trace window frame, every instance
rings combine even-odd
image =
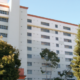
[[[58,50],[55,51],[57,52],[55,53],[60,54],[60,51]]]
[[[67,51],[65,51],[65,55],[73,55],[73,52]]]
[[[63,26],[64,31],[65,30],[69,30],[70,32],[71,28],[69,27]]]
[[[41,45],[48,46],[50,46],[50,43],[49,42],[45,42],[41,41]]]
[[[32,23],[32,20],[31,19],[27,19],[27,22]]]
[[[0,37],[2,34],[2,36],[7,38],[8,34],[4,33],[0,33]]]
[[[50,30],[41,28],[41,32],[45,32],[50,33]]]
[[[27,78],[27,80],[32,80],[32,78]]]
[[[56,44],[56,47],[59,47],[59,44]]]
[[[32,74],[32,70],[27,70],[27,74]],[[30,73],[30,71],[31,71],[31,72]]]
[[[8,15],[10,13],[8,11],[0,10],[0,14],[3,14]]]
[[[72,49],[72,46],[70,45],[64,45],[64,48],[71,49]]]
[[[46,39],[50,39],[50,36],[45,35],[41,35],[41,38]]]
[[[63,32],[64,37],[65,36],[69,36],[70,38],[71,35],[72,34]]]
[[[58,34],[58,31],[55,31],[55,34]]]
[[[27,66],[32,66],[32,62],[27,62]]]
[[[60,38],[56,37],[56,41],[60,40],[58,39]]]
[[[32,54],[27,54],[27,58],[32,58]]]
[[[4,22],[8,22],[8,18],[4,18],[0,17],[0,21]]]
[[[0,29],[3,29],[8,30],[8,26],[2,25],[0,25]]]
[[[32,30],[32,27],[31,26],[27,26],[28,31],[29,30]]]
[[[61,68],[60,63],[59,65],[58,63],[57,68]]]
[[[32,47],[27,47],[28,52],[29,51],[32,51]]]
[[[50,24],[46,22],[41,22],[41,25],[50,26]]]
[[[27,35],[29,37],[33,36],[31,35],[33,34],[28,32]]]
[[[64,42],[68,42],[71,43],[73,41],[70,39],[65,39],[64,37]]]
[[[58,28],[58,26],[59,25],[55,24],[55,28]]]
[[[32,40],[27,39],[27,43],[30,44],[32,43]]]

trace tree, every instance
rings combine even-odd
[[[13,48],[14,47],[9,44],[6,43],[8,42],[5,42],[0,39],[0,80],[17,80],[19,77],[19,71],[18,70],[21,64],[19,58],[18,60],[19,52],[17,49]]]
[[[67,80],[67,78],[73,78],[74,76],[71,70],[72,70],[71,66],[69,65],[68,64],[67,70],[63,70],[61,74],[61,72],[58,72],[58,74],[61,78],[62,80]],[[62,78],[64,75],[65,79],[62,79]],[[72,64],[71,62],[70,64]]]
[[[70,71],[65,70],[63,71],[65,78],[65,80],[67,80],[67,78],[73,78],[74,76],[72,72]]]
[[[69,64],[67,70],[63,70],[61,74],[61,72],[58,72],[58,74],[61,78],[63,80],[62,77],[64,76],[66,78],[64,80],[67,80],[67,78],[73,78],[74,76],[72,71],[70,70],[72,69],[70,65]],[[71,62],[70,64],[72,64]]]
[[[70,62],[70,64],[68,65],[68,69],[63,71],[65,77],[65,80],[67,80],[67,78],[73,78],[74,76],[72,71],[72,67],[70,66],[72,63]],[[71,61],[71,60],[70,60]]]
[[[61,78],[57,77],[58,78],[54,78],[54,80],[63,80]]]
[[[67,78],[73,78],[74,77],[72,72],[70,71],[65,70],[61,73],[62,72],[58,72],[58,74],[61,78],[61,80],[67,80]],[[61,77],[65,76],[65,79],[64,79]]]
[[[62,72],[58,72],[58,74],[61,78],[60,79],[62,80],[63,75],[64,77],[64,72],[60,73]]]
[[[14,54],[12,55],[10,56],[11,55],[2,57],[2,60],[0,60],[0,75],[3,75],[4,72],[7,72],[2,68],[4,68],[3,63],[6,65],[6,64],[10,64],[11,62],[11,60],[14,61]],[[12,58],[10,57],[12,56]]]
[[[59,59],[57,56],[57,54],[55,52],[51,51],[46,48],[46,49],[43,50],[40,54],[40,55],[42,59],[46,60],[46,65],[48,61],[50,64],[49,64],[45,66],[46,68],[46,70],[45,71],[41,70],[42,73],[47,73],[47,68],[47,67],[51,67],[51,69],[53,68],[57,68],[57,66],[60,60]],[[50,74],[50,80],[51,78],[51,72]],[[47,78],[47,74],[46,75],[46,80]],[[41,69],[42,69],[42,68],[41,67]],[[53,70],[51,70],[51,71],[52,71]]]
[[[74,53],[75,57],[74,55],[71,66],[73,71],[75,71],[73,73],[75,77],[76,75],[77,79],[78,80],[80,80],[80,24],[77,30],[76,41],[75,39],[76,45],[75,46]]]

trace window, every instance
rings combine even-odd
[[[51,32],[47,29],[42,29],[41,27],[41,31],[44,32],[49,32],[47,33]]]
[[[73,53],[71,52],[65,51],[65,55],[73,55]]]
[[[60,64],[59,65],[58,63],[57,68],[60,68]]]
[[[7,34],[5,33],[0,33],[0,37],[2,34],[3,37],[7,37]]]
[[[60,60],[60,57],[57,58]]]
[[[48,42],[41,42],[41,46],[42,45],[50,46],[50,43]]]
[[[69,62],[72,61],[72,58],[65,58],[65,61]]]
[[[67,33],[63,33],[63,35],[67,36],[71,36],[71,34]]]
[[[0,14],[4,14],[8,15],[10,13],[7,11],[0,10]]]
[[[32,66],[32,62],[27,62],[27,66]]]
[[[32,55],[31,54],[27,54],[27,58],[32,58]]]
[[[51,67],[51,64],[49,63],[42,63],[42,67]]]
[[[55,31],[55,34],[58,34],[58,31]]]
[[[32,70],[27,70],[27,74],[32,74]]]
[[[64,39],[64,42],[71,42],[71,40],[69,39]]]
[[[27,22],[32,23],[32,20],[31,19],[27,19]]]
[[[33,28],[31,26],[27,26],[27,29],[31,30]]]
[[[66,47],[64,48],[72,49],[72,46],[67,45],[63,45]]]
[[[48,75],[51,75],[53,73],[50,71],[46,71],[47,76]]]
[[[56,40],[58,40],[58,37],[56,37]]]
[[[63,26],[63,29],[68,30],[72,30],[68,27]]]
[[[8,26],[0,25],[0,29],[4,29],[7,30],[8,28]]]
[[[42,51],[46,48],[42,48],[41,51]]]
[[[44,74],[45,74],[49,75],[53,73],[50,71],[44,71],[43,75]]]
[[[59,44],[56,44],[56,47],[59,47]]]
[[[27,80],[32,80],[32,78],[27,78]]]
[[[59,54],[59,50],[56,50],[56,53]]]
[[[49,23],[43,22],[40,23],[43,25],[49,26]]]
[[[32,51],[32,48],[31,47],[27,47],[28,52],[29,51]]]
[[[32,43],[32,40],[27,40],[27,43]]]
[[[58,71],[58,75],[62,72]]]
[[[27,36],[32,36],[32,34],[31,33],[27,33]]]
[[[48,39],[50,39],[50,36],[42,35],[41,34],[41,38]]]
[[[8,19],[6,18],[1,18],[0,16],[0,21],[4,22],[8,22]]]
[[[58,28],[58,25],[55,25],[55,28]]]
[[[66,65],[66,68],[71,68],[70,65]]]

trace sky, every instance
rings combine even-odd
[[[27,7],[28,7],[28,14],[31,14],[44,17],[53,19],[62,21],[71,23],[76,24],[80,24],[80,0],[20,0],[20,5]]]

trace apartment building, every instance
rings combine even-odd
[[[42,67],[45,71],[45,67],[46,65],[48,66],[47,71],[47,80],[50,80],[50,75],[51,73],[51,78],[58,77],[58,72],[62,72],[63,70],[67,69],[74,55],[73,56],[73,52],[75,44],[75,36],[77,32],[78,25],[66,22],[56,20],[42,17],[30,14],[27,13],[28,7],[20,6],[20,0],[10,0],[9,4],[8,5],[7,0],[0,0],[0,35],[4,36],[3,37],[3,40],[7,42],[12,45],[18,49],[19,49],[20,54],[19,58],[21,59],[21,67],[19,68],[24,68],[24,75],[26,75],[26,76],[25,80],[46,80],[46,74],[42,74],[40,68]],[[42,60],[40,56],[40,52],[47,47],[50,51],[53,51],[57,53],[60,60],[60,64],[59,62],[58,67],[57,69],[53,68],[51,71],[51,68],[45,62],[45,60]],[[76,80],[75,76],[74,78],[67,80]]]

